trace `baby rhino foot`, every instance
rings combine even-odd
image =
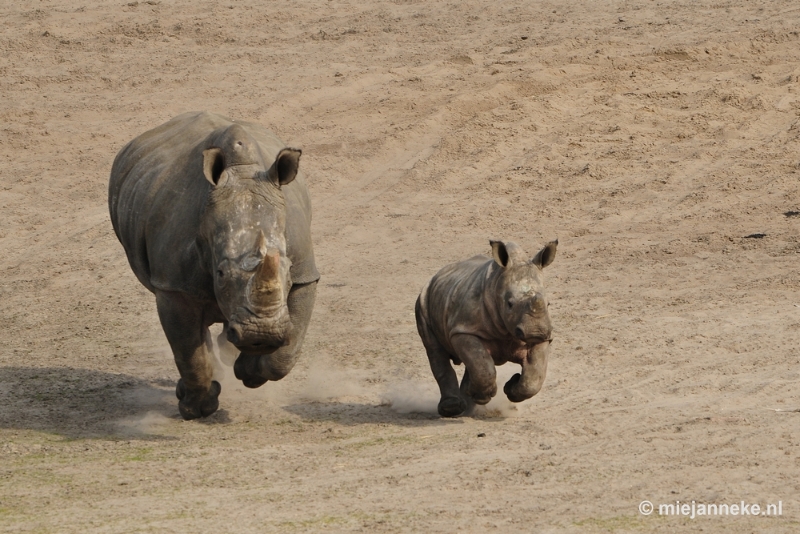
[[[212,380],[209,390],[205,392],[192,392],[188,391],[183,380],[181,378],[176,385],[176,395],[179,400],[179,411],[184,420],[190,420],[208,416],[212,414],[218,409],[219,405],[218,397],[221,391],[221,386],[218,381]]]
[[[447,397],[441,399],[438,405],[438,413],[443,417],[455,417],[462,414],[467,410],[468,406],[466,401],[460,397]]]
[[[496,395],[497,391],[497,387],[495,383],[492,383],[490,387],[477,391],[475,391],[475,387],[470,388],[470,396],[472,401],[476,404],[480,405],[484,405],[491,401],[492,398]]]
[[[534,392],[527,391],[520,382],[522,376],[518,373],[510,378],[508,382],[504,385],[504,392],[510,401],[516,403],[521,402],[530,398],[536,393]]]

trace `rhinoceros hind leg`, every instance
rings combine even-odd
[[[179,400],[179,411],[184,420],[196,419],[200,417],[206,417],[212,414],[218,409],[219,405],[218,397],[221,391],[221,384],[215,380],[212,380],[210,389],[206,394],[196,395],[188,394],[183,379],[180,379],[176,386],[176,395]]]
[[[415,308],[417,328],[427,354],[431,370],[439,387],[441,397],[438,406],[438,413],[444,417],[454,417],[460,415],[468,409],[468,401],[460,395],[457,376],[451,362],[452,358],[430,330],[422,313],[420,300],[418,297]]]

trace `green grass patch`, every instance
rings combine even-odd
[[[129,461],[142,461],[150,459],[150,455],[152,452],[152,448],[144,447],[146,448],[139,448],[132,454],[124,457],[124,460]]]

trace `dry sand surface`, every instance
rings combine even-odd
[[[0,4],[0,318],[4,327],[0,352],[0,531],[18,533],[249,532],[800,532],[800,274],[800,7],[796,1],[412,1],[106,1],[5,1]],[[284,381],[245,391],[224,362],[216,365],[223,388],[220,411],[203,421],[182,422],[173,390],[178,375],[157,318],[153,296],[136,282],[110,224],[106,201],[108,175],[114,155],[128,140],[178,114],[203,109],[265,124],[292,146],[300,146],[314,207],[313,235],[321,278],[315,311],[299,365]],[[472,415],[445,421],[436,415],[437,390],[415,327],[412,305],[422,285],[444,264],[489,250],[489,238],[513,240],[530,251],[556,236],[561,241],[555,263],[547,269],[555,338],[545,387],[535,398],[514,407],[502,395]],[[656,503],[781,503],[782,515],[694,518],[639,514],[644,498]],[[507,365],[498,370],[503,381],[516,371]]]

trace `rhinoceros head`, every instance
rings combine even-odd
[[[552,326],[548,311],[548,302],[544,287],[543,268],[554,261],[558,240],[549,243],[530,260],[518,245],[510,242],[491,241],[493,259],[501,269],[494,296],[495,305],[506,329],[512,336],[528,344],[540,343],[551,338]]]
[[[287,306],[287,296],[291,286],[290,271],[291,261],[287,255],[285,232],[286,217],[284,197],[280,187],[291,182],[297,174],[300,149],[283,148],[267,168],[258,145],[239,125],[232,125],[211,139],[212,146],[203,152],[204,174],[211,186],[201,234],[206,246],[209,272],[213,273],[216,301],[228,323],[228,340],[244,353],[268,353],[288,343],[292,327]]]

